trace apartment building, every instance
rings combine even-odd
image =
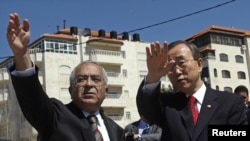
[[[109,93],[102,105],[105,114],[111,118],[116,122],[123,127],[132,122],[139,119],[135,100],[138,88],[141,81],[147,74],[146,58],[145,47],[151,44],[140,40],[140,35],[136,33],[131,36],[126,32],[119,34],[115,31],[106,32],[105,30],[101,29],[97,31],[92,31],[89,28],[81,29],[74,27],[69,28],[60,30],[53,34],[45,34],[30,44],[30,52],[32,60],[39,68],[39,79],[44,89],[47,93],[49,97],[53,97],[59,99],[64,103],[70,102],[70,96],[68,92],[69,82],[69,76],[72,69],[80,62],[86,60],[91,60],[99,62],[106,69],[108,76],[108,81]],[[204,62],[202,77],[205,83],[212,88],[223,91],[233,91],[236,86],[241,84],[249,87],[249,59],[250,31],[216,26],[212,26],[192,36],[186,41],[195,43],[200,49]],[[0,63],[0,111],[1,115],[0,124],[0,139],[10,139],[14,141],[36,141],[36,137],[37,133],[35,129],[31,127],[22,114],[18,105],[7,69],[14,64],[14,59],[11,57]],[[162,79],[162,88],[168,89],[170,85],[167,76]]]
[[[202,76],[203,80],[211,87],[218,90],[225,91],[233,92],[235,88],[239,85],[245,85],[249,90],[250,86],[249,83],[250,60],[249,56],[250,52],[249,53],[250,37],[250,31],[242,30],[233,28],[229,28],[217,26],[212,26],[194,35],[186,40],[194,43],[199,47],[204,60],[204,64]]]

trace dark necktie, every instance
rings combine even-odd
[[[194,96],[190,96],[189,98],[189,102],[192,114],[193,118],[194,125],[196,125],[197,120],[198,118],[198,114],[199,116],[198,110],[196,106],[196,102],[197,102],[196,98]]]
[[[94,115],[89,115],[87,118],[91,126],[91,128],[93,132],[96,139],[96,141],[103,141],[103,138],[99,130],[98,131],[97,122],[97,117]]]

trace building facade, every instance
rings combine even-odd
[[[249,55],[250,31],[243,30],[216,26],[211,26],[205,30],[196,34],[186,40],[195,43],[199,47],[204,60],[204,64],[202,76],[203,80],[211,87],[218,90],[225,91],[234,92],[234,89],[239,85],[245,85],[249,90],[249,82],[250,60]]]

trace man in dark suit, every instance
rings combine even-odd
[[[124,129],[126,141],[160,141],[161,137],[162,130],[158,125],[150,123],[143,115],[140,115],[140,119],[139,120],[129,124],[127,126],[126,125]]]
[[[245,109],[245,113],[247,117],[248,124],[250,125],[250,107],[249,94],[248,94],[249,92],[247,87],[243,85],[240,85],[236,87],[234,91],[234,93],[242,97],[244,101]]]
[[[54,98],[49,98],[48,96],[44,91],[38,79],[38,67],[33,64],[29,54],[28,44],[30,39],[30,23],[26,18],[23,22],[23,27],[20,23],[20,19],[18,13],[10,14],[10,17],[7,32],[7,38],[14,55],[16,64],[10,69],[12,82],[14,87],[19,104],[24,115],[28,121],[38,132],[41,141],[97,141],[96,137],[92,131],[91,125],[87,119],[88,115],[93,115],[97,117],[97,129],[101,134],[97,137],[101,137],[105,141],[121,141],[123,136],[123,128],[102,113],[101,105],[108,91],[107,84],[107,78],[105,70],[98,64],[94,62],[88,61],[80,63],[72,72],[70,76],[70,84],[69,91],[71,96],[72,102],[66,105]]]
[[[201,78],[201,74],[203,67],[203,62],[198,49],[195,45],[184,41],[176,41],[168,45],[165,41],[162,48],[159,42],[153,43],[147,49],[146,47],[148,74],[139,87],[137,97],[140,104],[138,108],[141,112],[149,121],[158,125],[162,128],[162,141],[208,141],[208,125],[227,125],[231,124],[236,125],[246,125],[247,123],[243,110],[244,108],[243,99],[231,93],[213,90],[205,85]],[[167,75],[176,92],[162,92],[160,78]],[[188,106],[192,104],[189,100],[194,99],[194,103],[191,108]],[[195,114],[191,115],[193,110]]]

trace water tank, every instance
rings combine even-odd
[[[140,41],[140,35],[138,33],[134,33],[133,36],[133,41]]]
[[[78,33],[78,28],[76,26],[72,26],[71,25],[70,30],[71,35],[77,35]]]
[[[113,39],[117,39],[117,32],[115,31],[111,31],[110,34],[110,38]]]
[[[105,30],[101,29],[98,31],[98,37],[100,37],[104,38],[105,36]]]
[[[91,36],[91,29],[89,28],[84,28],[82,32],[82,35],[85,36]]]
[[[129,40],[129,36],[128,32],[123,32],[122,35],[122,39],[125,40]]]

